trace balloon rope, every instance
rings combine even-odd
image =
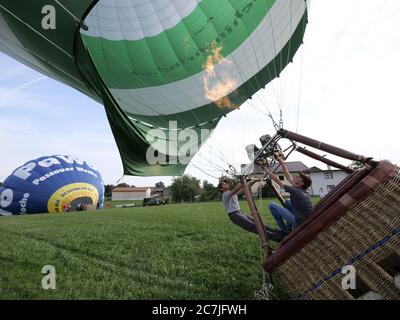
[[[56,3],[79,24],[77,25],[81,27],[85,30],[88,30],[88,27],[85,25],[83,20],[77,17],[70,11],[61,3],[57,0],[52,0]]]
[[[116,185],[117,185],[123,180],[125,175],[123,174],[121,178],[117,180]]]
[[[0,8],[2,9],[31,30],[42,38],[48,42],[54,47],[56,48],[67,56],[72,60],[74,60],[74,57],[67,52],[45,36],[30,25],[21,19],[11,12],[1,4],[0,3]]]

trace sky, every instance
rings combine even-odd
[[[400,113],[400,92],[399,88],[400,62],[400,0],[332,0],[328,1],[312,0],[308,26],[303,45],[292,62],[279,78],[258,93],[251,101],[221,120],[219,126],[188,167],[185,173],[216,183],[221,171],[231,165],[237,168],[248,159],[244,147],[257,142],[260,135],[275,133],[270,120],[265,114],[269,110],[278,121],[281,108],[285,128],[378,159],[387,159],[400,164],[400,149],[398,145]],[[0,53],[0,181],[4,181],[15,168],[32,159],[51,154],[74,155],[94,165],[102,174],[105,184],[115,184],[120,181],[137,186],[151,186],[160,180],[169,185],[173,177],[133,177],[123,176],[122,163],[102,105],[67,86],[44,76]],[[307,166],[317,165],[324,168],[321,164],[293,153],[289,161],[303,161]]]

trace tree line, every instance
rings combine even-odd
[[[200,201],[205,202],[221,200],[221,195],[217,187],[217,186],[206,180],[201,181],[195,177],[188,175],[183,175],[183,176],[174,178],[170,186],[166,187],[162,181],[155,184],[156,190],[168,190],[165,194],[170,198],[172,202],[180,203],[183,202],[191,202]],[[105,194],[106,198],[111,198],[112,190],[116,187],[134,187],[136,186],[131,186],[125,183],[122,183],[115,186],[113,185],[105,185]],[[262,188],[262,197],[272,197],[273,193],[267,185]],[[230,177],[223,176],[219,179],[227,181],[232,189],[238,181]]]
[[[155,184],[154,188],[165,196],[169,197],[174,202],[178,202],[211,201],[219,199],[219,193],[216,186],[206,180],[202,181],[192,176],[188,175],[183,175],[183,176],[174,178],[170,186],[165,186],[163,182],[159,182]],[[121,183],[117,185],[105,185],[105,198],[111,198],[112,194],[112,190],[117,187],[135,187],[125,183]]]

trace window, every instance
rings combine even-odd
[[[327,191],[330,192],[337,186],[334,185],[327,185]]]
[[[282,182],[283,181],[285,180],[285,177],[282,175],[280,175],[279,178]]]
[[[325,172],[324,174],[324,178],[327,180],[333,179],[333,173],[331,172]]]

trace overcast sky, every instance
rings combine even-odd
[[[258,137],[266,133],[273,133],[271,122],[263,112],[270,110],[275,118],[279,120],[279,104],[282,108],[286,129],[296,130],[297,126],[300,133],[379,159],[388,159],[400,164],[400,150],[398,146],[400,119],[399,87],[400,63],[400,0],[314,0],[311,4],[311,9],[305,43],[296,56],[293,63],[285,71],[280,78],[239,109],[223,119],[211,138],[195,158],[186,171],[202,180],[217,181],[210,176],[221,176],[220,168],[227,168],[229,163],[237,167],[246,161],[245,145],[258,142]],[[30,160],[44,155],[59,154],[74,155],[95,165],[101,171],[105,183],[114,184],[122,177],[122,163],[104,111],[104,107],[71,88],[43,76],[0,53],[0,182],[4,180],[15,168]],[[153,185],[157,181],[171,182],[171,177],[124,177],[123,181],[138,186]],[[301,160],[309,166],[317,163],[294,154],[290,160]]]

